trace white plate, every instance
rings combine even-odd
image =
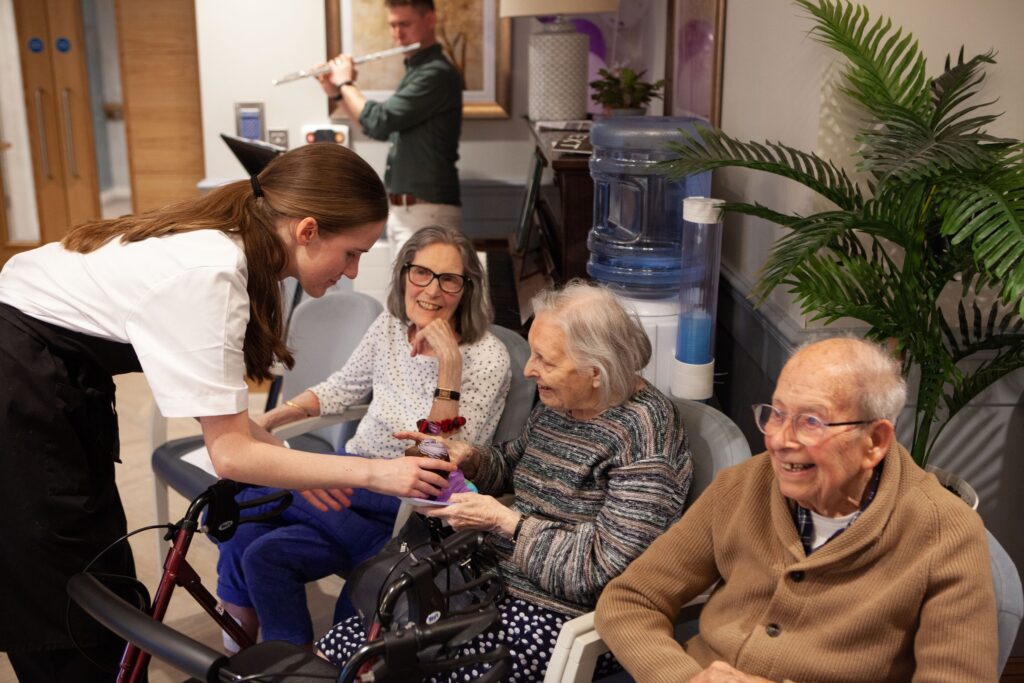
[[[405,497],[399,497],[400,500],[413,506],[447,506],[452,503],[449,501],[437,501],[419,498]]]

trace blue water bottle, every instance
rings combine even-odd
[[[590,255],[586,270],[590,276],[629,297],[650,299],[672,297],[678,293],[680,280],[681,220],[682,199],[710,194],[711,172],[701,172],[673,182],[657,171],[656,164],[674,156],[665,146],[668,141],[681,141],[680,128],[695,133],[694,124],[702,120],[692,117],[638,117],[610,117],[593,124],[590,137],[594,151],[589,165],[595,185],[594,204],[594,223],[588,238]]]

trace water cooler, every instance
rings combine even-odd
[[[643,376],[664,392],[695,400],[710,398],[714,321],[720,246],[720,227],[698,222],[716,213],[712,210],[696,211],[695,207],[709,204],[711,172],[694,174],[673,182],[655,171],[655,164],[673,156],[664,143],[681,139],[680,128],[692,132],[698,119],[687,117],[610,117],[595,123],[590,134],[594,152],[589,165],[595,185],[594,224],[587,241],[590,252],[587,274],[614,290],[624,305],[637,313],[653,345],[652,359]],[[684,199],[701,198],[701,202],[690,201],[690,212],[684,217]],[[715,291],[708,292],[709,282]]]

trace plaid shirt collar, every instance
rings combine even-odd
[[[793,511],[795,525],[806,555],[808,556],[815,550],[812,546],[815,534],[812,513],[797,502]],[[836,531],[820,548],[835,538],[851,525],[870,504],[876,495],[884,463],[884,458],[874,469],[860,507],[850,520],[846,526]]]

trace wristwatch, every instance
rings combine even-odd
[[[445,400],[458,401],[460,398],[460,392],[448,389],[436,388],[434,392],[434,397],[438,399]]]
[[[332,101],[338,101],[342,99],[342,95],[340,89],[346,86],[355,84],[354,80],[347,80],[338,85],[339,90],[339,94],[328,98]]]

